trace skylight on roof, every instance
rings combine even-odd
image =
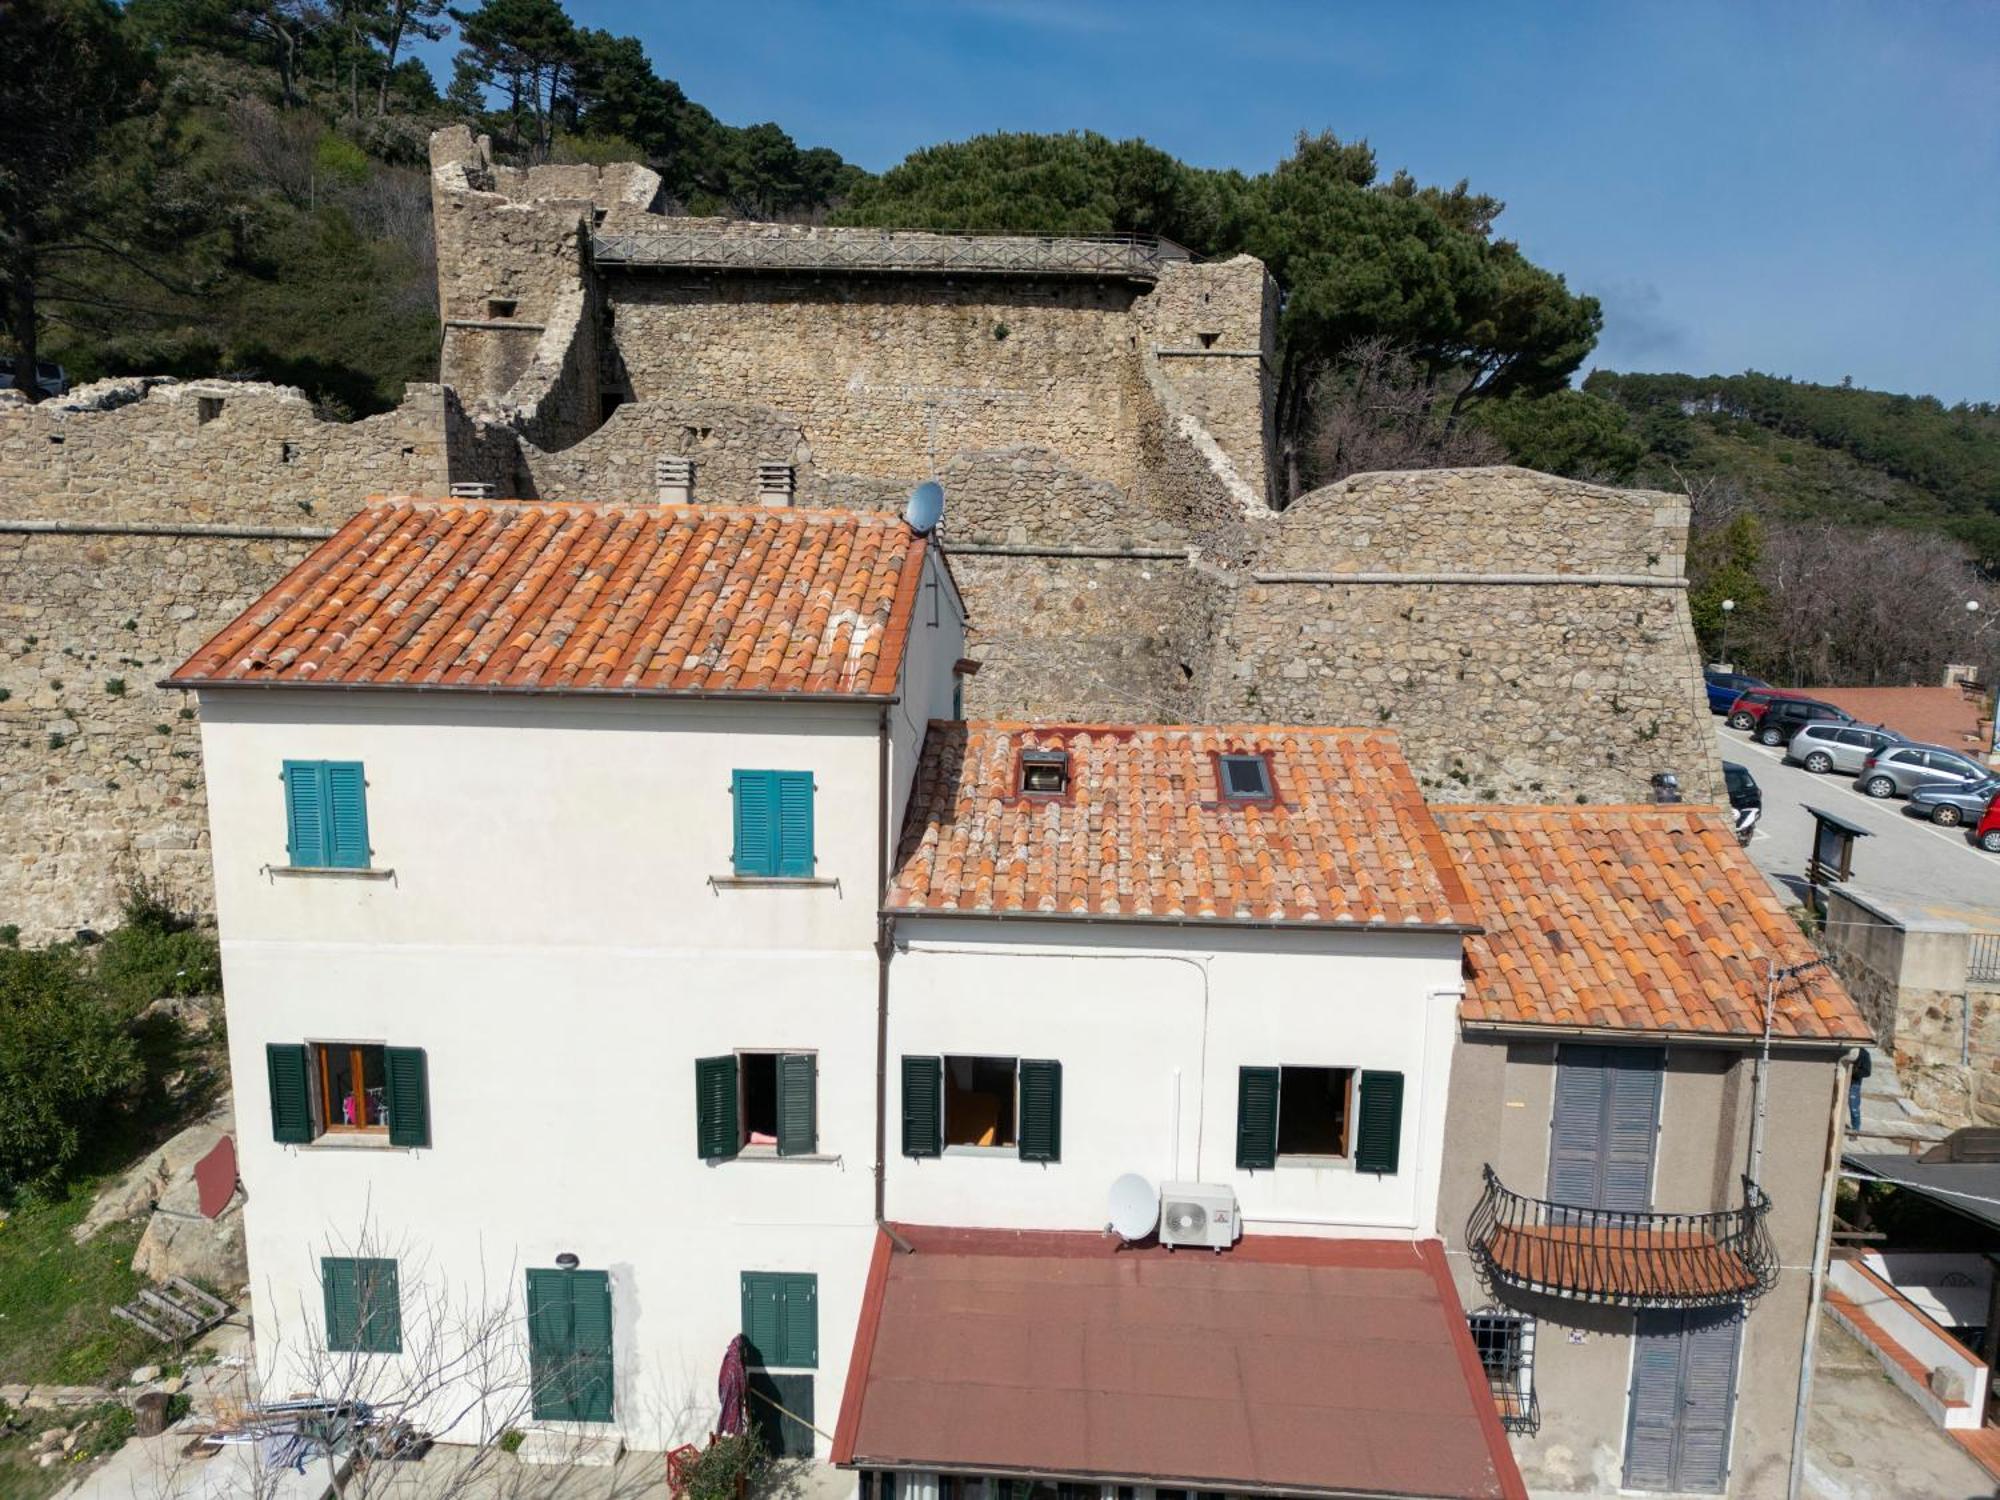
[[[1273,793],[1269,762],[1262,753],[1239,753],[1221,755],[1219,773],[1223,798],[1232,801],[1254,801],[1271,800]]]
[[[1023,750],[1020,760],[1020,790],[1023,795],[1061,796],[1067,793],[1069,776],[1068,753],[1060,750]]]

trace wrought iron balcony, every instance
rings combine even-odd
[[[1033,236],[750,225],[714,225],[666,219],[656,227],[594,234],[593,256],[600,266],[752,272],[872,272],[1109,279],[1148,283],[1158,279],[1163,261],[1188,259],[1187,250],[1146,234]]]
[[[1489,1286],[1602,1305],[1642,1308],[1694,1307],[1747,1301],[1763,1295],[1776,1281],[1777,1259],[1766,1225],[1771,1200],[1746,1176],[1742,1208],[1700,1214],[1659,1214],[1576,1208],[1509,1192],[1489,1165],[1483,1169],[1485,1190],[1467,1225],[1469,1250]]]

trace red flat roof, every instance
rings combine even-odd
[[[832,1453],[836,1464],[1143,1483],[1172,1487],[1525,1500],[1526,1490],[1510,1451],[1439,1243],[1249,1236],[1226,1254],[1119,1248],[1103,1234],[894,1227],[912,1254],[878,1239]]]

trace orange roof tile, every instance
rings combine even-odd
[[[893,910],[1336,924],[1470,926],[1478,919],[1392,732],[1256,726],[1143,726],[932,723],[926,740],[887,903]],[[1219,794],[1216,756],[1259,751],[1269,758],[1275,796],[1268,802],[1230,802]],[[1025,750],[1064,750],[1069,755],[1070,793],[1061,799],[1020,795],[1019,755]]]
[[[1678,805],[1542,807],[1438,806],[1436,819],[1479,908],[1485,932],[1466,940],[1467,988],[1460,1015],[1469,1024],[1523,1024],[1737,1036],[1762,1034],[1767,959],[1782,969],[1819,958],[1740,846],[1728,816],[1718,808]],[[1779,984],[1772,1034],[1790,1039],[1868,1040],[1870,1030],[1832,969],[1822,964]]]
[[[887,696],[895,691],[927,544],[897,518],[856,512],[377,498],[370,502],[260,600],[188,659],[169,679],[170,686],[259,685],[639,693],[779,693],[832,696]]]

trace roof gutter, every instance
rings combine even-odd
[[[887,704],[897,701],[896,693],[823,693],[756,690],[698,690],[598,688],[413,683],[250,681],[211,678],[189,679],[172,677],[159,680],[155,686],[170,690],[279,690],[438,694],[498,697],[552,697],[768,702],[870,703]]]
[[[915,1459],[875,1459],[857,1455],[838,1463],[841,1468],[933,1473],[964,1476],[999,1475],[1035,1480],[1141,1486],[1199,1490],[1211,1486],[1225,1486],[1229,1494],[1284,1496],[1303,1495],[1324,1496],[1331,1500],[1396,1500],[1406,1492],[1341,1487],[1331,1488],[1297,1484],[1279,1485],[1246,1482],[1235,1478],[1208,1477],[1199,1479],[1163,1474],[1124,1474],[1049,1470],[994,1464],[970,1466]]]
[[[1661,1028],[1593,1026],[1553,1023],[1495,1022],[1460,1019],[1462,1032],[1526,1039],[1564,1037],[1595,1039],[1642,1037],[1655,1040],[1738,1049],[1763,1046],[1761,1032],[1703,1032]],[[1774,1049],[1839,1052],[1871,1041],[1867,1038],[1773,1036],[1768,1044]]]
[[[1134,914],[1130,915],[1064,912],[970,910],[913,907],[885,909],[885,914],[895,919],[915,917],[1015,923],[1050,923],[1088,925],[1151,926],[1206,930],[1219,928],[1363,933],[1407,933],[1462,935],[1482,933],[1485,929],[1477,924],[1449,923],[1399,923],[1287,918],[1264,919]]]

